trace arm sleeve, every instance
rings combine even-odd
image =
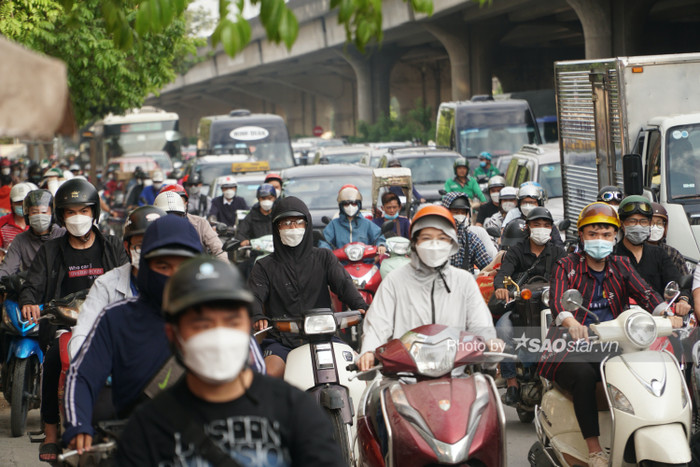
[[[12,275],[19,272],[21,263],[21,258],[19,245],[17,244],[18,240],[16,238],[10,245],[8,249],[7,253],[4,259],[0,265],[0,278]]]
[[[89,291],[87,296],[81,307],[78,317],[76,325],[72,327],[72,335],[68,344],[68,348],[71,362],[74,358],[79,350],[103,309],[110,303],[110,290],[114,290],[114,284],[109,284],[104,279],[104,275],[96,279]],[[110,275],[106,278],[111,279]]]
[[[333,430],[328,418],[317,403],[308,394],[295,390],[289,407],[294,411],[291,419],[296,421],[296,425],[292,431],[294,439],[291,445],[292,466],[298,467],[311,466],[319,466],[340,467],[346,465],[342,458],[338,444],[332,438]]]
[[[335,241],[335,231],[334,222],[332,221],[323,229],[323,238],[319,242],[318,247],[332,250],[335,249],[334,243]]]
[[[208,221],[206,224],[202,223],[201,237],[203,245],[210,251],[211,255],[224,260],[228,261],[228,257],[227,253],[223,249],[223,245],[220,239],[214,230],[209,226]]]
[[[341,264],[331,252],[328,252],[324,263],[326,266],[329,288],[339,297],[340,301],[348,306],[352,309],[367,309],[367,305],[355,286],[350,276],[345,270]]]
[[[485,196],[479,186],[478,182],[475,178],[471,178],[469,182],[475,195],[482,203],[486,203],[487,201]]]
[[[476,282],[471,274],[464,275],[467,280],[465,290],[465,298],[464,305],[466,308],[466,318],[465,329],[481,336],[485,339],[492,339],[496,338],[496,331],[493,324],[493,319]]]
[[[665,286],[668,282],[673,281],[679,282],[681,278],[681,274],[679,270],[673,262],[669,255],[666,253],[662,247],[657,247],[657,250],[659,257],[660,268],[662,277],[662,285]]]
[[[500,270],[499,270],[494,279],[494,289],[499,289],[504,287],[504,283],[503,283],[505,276],[511,276],[516,272],[518,265],[516,249],[515,247],[511,247],[506,253],[503,258]]]
[[[370,240],[371,244],[378,246],[382,246],[386,244],[386,239],[382,233],[381,228],[371,221],[368,221],[369,226],[368,228]]]
[[[150,188],[148,187],[144,187],[139,195],[137,204],[139,205],[137,206],[142,206],[147,204],[146,199],[146,190]]]
[[[19,298],[19,307],[29,304],[42,304],[46,281],[46,277],[49,271],[47,260],[46,247],[46,243],[41,246],[36,255],[27,274],[27,278],[22,287]]]
[[[564,248],[564,243],[561,238],[561,234],[557,227],[553,223],[552,228],[552,230],[551,234],[552,244]]]
[[[492,261],[492,257],[488,254],[484,245],[480,238],[474,234],[468,234],[468,238],[471,243],[474,256],[473,261],[474,265],[480,269],[482,269],[488,265]]]
[[[693,291],[696,289],[700,288],[700,266],[696,265],[695,269],[693,274],[694,276],[692,287]]]
[[[566,312],[561,306],[561,299],[562,295],[569,287],[569,283],[567,277],[567,272],[563,266],[558,261],[554,266],[550,281],[550,306],[553,318],[558,319],[558,315],[568,313],[568,316],[562,316],[561,320],[567,317],[571,317],[573,316],[570,312]]]
[[[251,236],[251,231],[250,218],[252,211],[246,216],[240,223],[237,229],[236,235],[235,237],[239,240],[243,241],[244,240],[250,240]]]
[[[388,279],[392,277],[390,274],[379,286],[371,305],[365,316],[363,326],[362,344],[360,354],[361,355],[367,352],[374,352],[376,348],[386,343],[393,336],[396,308],[396,302],[395,291],[393,281]]]
[[[213,216],[218,218],[218,211],[219,209],[216,203],[215,204],[213,199],[210,205],[209,211],[207,214],[207,218]]]
[[[270,283],[269,279],[265,271],[262,267],[259,262],[255,262],[247,285],[254,296],[254,300],[251,306],[251,319],[253,323],[266,318],[264,311],[264,305],[268,299]]]
[[[635,299],[640,306],[647,310],[652,311],[662,302],[661,297],[654,291],[631,265],[629,258],[621,256],[620,259],[622,264],[622,268],[625,275],[625,281],[630,296]]]

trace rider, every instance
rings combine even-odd
[[[295,197],[286,197],[276,202],[272,211],[274,253],[258,260],[253,267],[248,283],[255,299],[251,306],[253,320],[256,330],[260,331],[268,327],[267,319],[288,316],[300,316],[309,309],[331,307],[329,288],[346,304],[352,309],[366,310],[366,305],[348,274],[330,251],[313,246],[312,219],[307,207],[301,200]],[[273,330],[262,343],[268,375],[283,377],[286,358],[291,349],[302,342]]]
[[[394,227],[393,232],[397,235],[407,238],[410,226],[410,220],[406,217],[400,216],[401,204],[399,196],[390,191],[383,193],[381,199],[382,203],[381,207],[383,212],[383,217],[375,216],[371,221],[381,228],[385,222],[394,221]]]
[[[653,215],[651,223],[650,234],[648,239],[648,243],[662,247],[682,275],[686,275],[691,274],[689,270],[684,257],[677,249],[667,244],[665,239],[668,229],[668,215],[666,209],[659,203],[651,202]]]
[[[465,194],[457,192],[453,192],[445,195],[442,200],[443,206],[448,209],[454,218],[457,229],[457,235],[459,246],[459,251],[450,257],[450,263],[453,267],[464,269],[473,273],[475,268],[482,269],[492,261],[492,257],[487,250],[485,245],[479,237],[474,233],[470,231],[469,212],[470,214],[470,203],[468,198]]]
[[[476,179],[467,175],[469,166],[465,157],[459,157],[454,161],[453,169],[455,176],[454,178],[446,180],[444,185],[444,189],[447,193],[454,192],[461,192],[467,194],[470,199],[477,197],[482,203],[486,203],[486,197],[482,192]]]
[[[66,428],[63,439],[69,446],[81,452],[91,446],[93,433],[92,418],[95,397],[111,373],[113,402],[119,416],[127,416],[135,406],[147,397],[143,391],[153,382],[163,389],[171,381],[167,375],[162,382],[152,381],[155,375],[166,366],[171,356],[170,348],[165,333],[165,323],[161,313],[163,293],[167,279],[188,258],[201,254],[203,249],[196,231],[186,219],[167,214],[150,224],[144,234],[136,282],[139,295],[108,306],[101,311],[88,337],[71,363],[67,377],[65,402]]]
[[[159,170],[155,170],[151,178],[152,184],[144,187],[139,197],[138,202],[138,206],[149,205],[153,205],[155,198],[159,192],[163,184],[165,178],[163,172]]]
[[[0,278],[28,270],[37,252],[42,244],[48,240],[62,236],[65,232],[64,228],[55,224],[52,213],[53,205],[53,196],[46,190],[33,190],[28,193],[23,202],[23,212],[25,219],[25,223],[32,228],[17,235],[13,241],[3,261],[0,265]]]
[[[639,305],[648,310],[652,310],[663,301],[649,286],[631,264],[628,258],[612,254],[617,230],[620,224],[616,211],[606,203],[596,202],[586,206],[579,215],[577,226],[580,240],[579,251],[572,253],[558,261],[552,274],[550,293],[550,304],[555,321],[550,329],[549,338],[561,337],[560,325],[564,327],[573,340],[588,338],[588,325],[595,321],[585,310],[580,309],[572,313],[564,310],[560,304],[563,292],[572,288],[581,291],[584,303],[601,322],[614,319],[629,306],[629,299],[633,298]],[[542,355],[538,367],[539,375],[553,381],[572,394],[576,417],[589,451],[589,466],[608,466],[608,455],[604,453],[599,443],[599,431],[595,388],[596,382],[601,380],[599,362],[583,361],[573,352],[547,352]]]
[[[554,264],[566,254],[565,250],[551,242],[553,219],[551,214],[545,207],[537,207],[529,213],[526,223],[529,241],[522,241],[510,247],[503,258],[501,267],[494,279],[494,293],[497,300],[508,301],[508,291],[504,284],[504,277],[509,276],[520,285],[537,276],[542,277],[545,281],[549,281]],[[511,405],[518,402],[519,396],[514,362],[501,362],[502,377],[506,379],[507,387],[505,398],[506,404]],[[497,321],[496,328],[499,337],[507,343],[512,343],[514,329],[509,310]]]
[[[236,222],[238,210],[247,210],[248,208],[244,199],[236,195],[238,185],[236,180],[232,175],[228,175],[217,178],[217,183],[221,188],[222,192],[221,196],[216,197],[212,200],[211,207],[206,217],[211,221],[220,222],[232,227]]]
[[[520,185],[518,192],[518,205],[516,209],[509,211],[504,220],[502,225],[504,229],[513,219],[520,218],[526,220],[529,212],[539,206],[543,207],[545,203],[545,194],[543,188],[535,182],[526,182]],[[557,227],[553,223],[552,228],[552,242],[558,246],[564,247],[564,243],[561,238],[561,235]]]
[[[411,227],[411,263],[395,270],[384,278],[378,289],[364,322],[361,356],[357,363],[361,371],[369,369],[374,363],[374,350],[391,339],[396,338],[421,325],[435,323],[468,330],[489,340],[496,337],[491,316],[473,276],[467,272],[449,265],[449,257],[458,252],[457,228],[452,214],[442,206],[429,205],[422,208],[415,214]]]
[[[199,172],[194,172],[184,183],[185,188],[189,196],[189,201],[187,204],[187,213],[205,218],[208,213],[212,200],[206,193],[201,192],[203,182]]]
[[[506,185],[506,179],[500,175],[495,175],[490,178],[488,182],[489,202],[482,205],[479,208],[475,225],[479,226],[483,226],[485,220],[500,211],[500,193]]]
[[[132,210],[139,205],[139,199],[144,188],[145,180],[149,177],[144,170],[139,166],[134,169],[133,178],[127,183],[124,204],[128,210]]]
[[[30,226],[26,223],[23,209],[23,202],[27,194],[35,188],[37,188],[28,183],[20,183],[11,187],[10,194],[10,199],[12,208],[12,212],[4,216],[0,217],[0,247],[6,251],[14,239],[17,235],[28,230]]]
[[[378,246],[378,256],[386,252],[385,240],[380,227],[364,217],[361,212],[362,204],[362,196],[357,187],[353,185],[344,185],[338,192],[337,200],[340,212],[339,216],[331,221],[325,228],[323,232],[324,239],[319,242],[319,247],[333,249],[341,248],[348,243],[357,242]]]
[[[40,247],[30,268],[19,298],[23,319],[38,320],[41,314],[39,305],[75,292],[89,289],[95,279],[111,269],[128,262],[128,258],[119,239],[112,236],[104,236],[94,224],[100,213],[99,195],[93,185],[82,179],[75,178],[64,182],[57,190],[54,201],[55,215],[59,225],[65,226],[67,232],[62,236],[46,242]],[[55,327],[44,321],[40,327],[40,342],[44,348],[50,343],[43,362],[41,412],[46,438],[40,449],[40,457],[46,461],[54,461],[58,450],[57,444],[59,413],[58,400],[58,388],[61,369],[59,350],[55,336]]]
[[[486,177],[490,179],[495,176],[500,175],[500,171],[496,167],[492,165],[492,155],[488,152],[485,151],[480,153],[479,158],[480,162],[479,166],[474,171],[474,176],[478,179],[482,177]]]
[[[500,268],[504,256],[509,248],[529,237],[529,232],[525,220],[521,219],[516,219],[505,228],[500,238],[500,250],[494,257],[491,263],[480,271],[478,276],[495,276]]]
[[[250,239],[258,238],[272,233],[272,224],[270,214],[277,197],[277,192],[273,185],[266,183],[262,183],[258,188],[256,192],[257,203],[253,205],[250,211],[240,223],[237,229],[236,238],[241,240],[241,246],[245,246],[250,245]]]
[[[275,189],[278,197],[282,194],[282,185],[283,181],[280,175],[276,173],[271,172],[266,175],[264,182],[272,185]]]
[[[504,219],[511,211],[516,210],[517,202],[518,188],[507,186],[502,188],[499,194],[499,202],[498,211],[489,217],[484,219],[484,228],[488,229],[493,228],[502,231],[505,227],[503,223]]]
[[[246,288],[238,271],[229,264],[205,257],[199,257],[188,261],[169,279],[164,293],[163,313],[166,323],[166,334],[177,357],[186,369],[186,377],[134,412],[120,439],[115,464],[120,466],[173,465],[221,465],[225,460],[236,459],[236,465],[310,465],[341,466],[342,462],[337,443],[333,442],[331,425],[311,396],[280,380],[256,374],[246,367],[251,324],[249,313],[253,297]],[[263,456],[264,460],[248,464],[252,456]],[[200,443],[202,435],[209,441],[209,449]]]

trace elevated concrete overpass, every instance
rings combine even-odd
[[[696,0],[493,0],[490,6],[481,7],[474,1],[434,0],[434,14],[430,17],[414,14],[403,0],[383,0],[384,41],[360,54],[353,45],[345,43],[345,30],[337,24],[337,11],[329,11],[330,0],[290,0],[289,5],[300,20],[299,37],[291,50],[267,42],[263,28],[255,18],[251,23],[253,33],[251,43],[235,58],[228,57],[221,48],[199,51],[208,58],[164,88],[159,96],[149,98],[146,103],[180,113],[182,133],[186,136],[196,136],[197,123],[202,116],[225,113],[235,108],[247,108],[255,112],[270,112],[285,116],[291,135],[309,135],[316,125],[340,135],[357,135],[357,120],[375,122],[383,114],[388,114],[390,102],[402,112],[412,108],[420,101],[436,110],[440,102],[491,93],[493,78],[497,78],[505,92],[552,88],[552,63],[557,60],[641,54],[700,51],[700,3]]]

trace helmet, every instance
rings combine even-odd
[[[658,203],[653,202],[651,203],[652,207],[652,215],[661,217],[665,219],[665,221],[668,221],[668,215],[666,210],[662,205]]]
[[[623,198],[623,193],[618,187],[614,186],[605,186],[600,189],[596,200],[608,203],[615,202],[620,203]]]
[[[269,183],[269,181],[272,181],[277,180],[281,185],[283,181],[281,177],[278,173],[272,173],[272,172],[267,174],[264,180],[265,183]]]
[[[358,203],[358,207],[361,209],[362,196],[357,187],[353,185],[345,185],[338,191],[337,201],[339,205],[347,201],[353,201]]]
[[[417,232],[420,228],[427,227],[427,225],[421,225],[420,221],[433,216],[447,220],[454,230],[456,239],[456,224],[454,218],[449,210],[443,206],[433,205],[427,205],[419,209],[412,219],[409,233],[409,237],[413,237],[414,232]]]
[[[524,198],[529,197],[537,200],[538,205],[541,206],[544,204],[543,195],[543,190],[539,187],[533,184],[522,184],[519,190],[517,198],[520,204]],[[501,197],[502,200],[502,194]]]
[[[29,192],[25,197],[23,201],[23,209],[25,221],[29,225],[29,213],[30,207],[40,206],[52,207],[53,203],[53,197],[49,191],[45,190],[36,189]]]
[[[393,158],[389,160],[387,164],[387,167],[402,167],[402,165],[399,159],[395,158]]]
[[[94,220],[99,219],[100,213],[100,202],[98,193],[94,186],[89,182],[78,178],[74,178],[63,183],[56,192],[54,198],[54,212],[59,225],[64,226],[64,209],[69,206],[82,205],[91,206]]]
[[[246,288],[245,283],[238,269],[229,263],[207,256],[197,256],[184,262],[168,281],[164,290],[162,310],[165,321],[174,322],[186,309],[207,303],[227,301],[244,303],[248,305],[252,303],[254,298],[250,291]]]
[[[184,181],[185,185],[195,185],[203,183],[201,175],[199,172],[195,172],[186,179],[185,183]]]
[[[0,167],[4,167],[3,168],[7,167],[11,167],[12,164],[10,160],[9,159],[5,159],[3,158],[0,162]]]
[[[148,176],[140,166],[137,166],[134,171],[134,178],[139,179],[144,179],[148,178]]]
[[[484,151],[479,154],[479,158],[482,159],[486,159],[489,161],[493,160],[492,159],[492,155],[488,152]]]
[[[256,192],[256,198],[260,198],[269,196],[273,196],[275,197],[277,196],[276,191],[273,185],[266,183],[262,183],[258,188]]]
[[[127,240],[135,235],[143,235],[150,224],[157,219],[166,215],[166,212],[154,206],[141,206],[131,211],[128,216],[124,225],[123,239]]]
[[[171,212],[185,214],[185,206],[182,197],[178,194],[172,191],[167,191],[157,195],[154,201],[153,206],[167,213]]]
[[[507,224],[503,231],[501,238],[501,247],[508,248],[518,243],[523,239],[528,238],[528,229],[525,220],[521,219],[515,219]]]
[[[226,176],[222,176],[217,178],[217,185],[221,187],[228,186],[237,187],[238,185],[237,180],[232,175],[228,175]]]
[[[506,185],[506,181],[504,177],[499,175],[498,175],[491,177],[488,181],[488,189],[501,187],[505,187]]]
[[[652,215],[653,215],[651,202],[645,197],[638,195],[632,195],[624,198],[621,202],[618,208],[618,214],[621,221],[629,217],[634,214],[640,214],[651,219]]]
[[[151,178],[154,183],[160,182],[161,184],[164,180],[164,175],[162,171],[158,170],[154,171]]]
[[[527,222],[539,219],[544,219],[549,221],[553,223],[553,218],[549,210],[543,207],[536,207],[528,214],[527,218]]]
[[[79,165],[75,163],[74,163],[70,165],[69,169],[71,172],[76,171],[80,171],[81,169]]]
[[[468,171],[469,165],[465,157],[458,157],[454,162],[453,166],[453,170],[455,175],[457,174],[457,168],[460,167],[466,167]]]
[[[578,216],[577,229],[580,231],[584,226],[592,224],[610,224],[619,229],[621,224],[615,209],[608,204],[603,202],[594,202],[584,207]]]
[[[455,198],[449,205],[448,209],[461,209],[470,210],[470,203],[468,198],[465,194],[461,194]]]
[[[172,184],[164,186],[159,190],[159,194],[165,192],[174,192],[185,198],[185,201],[188,201],[189,195],[183,186],[179,184]]]
[[[27,183],[18,183],[11,188],[10,195],[10,199],[12,203],[19,202],[23,201],[27,194],[35,188],[31,184]]]
[[[64,173],[61,169],[57,168],[51,168],[47,170],[46,170],[44,174],[43,173],[43,178],[47,178],[52,177],[62,178],[64,174]]]
[[[501,201],[505,199],[515,200],[517,197],[518,193],[518,189],[514,187],[511,187],[507,186],[502,189],[500,193],[500,199]]]

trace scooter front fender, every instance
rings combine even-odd
[[[40,362],[43,362],[43,353],[40,347],[38,340],[30,338],[21,338],[11,341],[8,354],[8,362],[10,358],[25,359],[33,355],[37,355]]]
[[[683,442],[679,443],[678,440],[686,440],[686,434],[684,427],[679,423],[674,424],[655,426],[649,426],[641,428],[634,433],[634,439],[636,454],[636,460],[638,463],[645,460],[668,464],[685,464],[691,462],[691,452],[688,443]]]

